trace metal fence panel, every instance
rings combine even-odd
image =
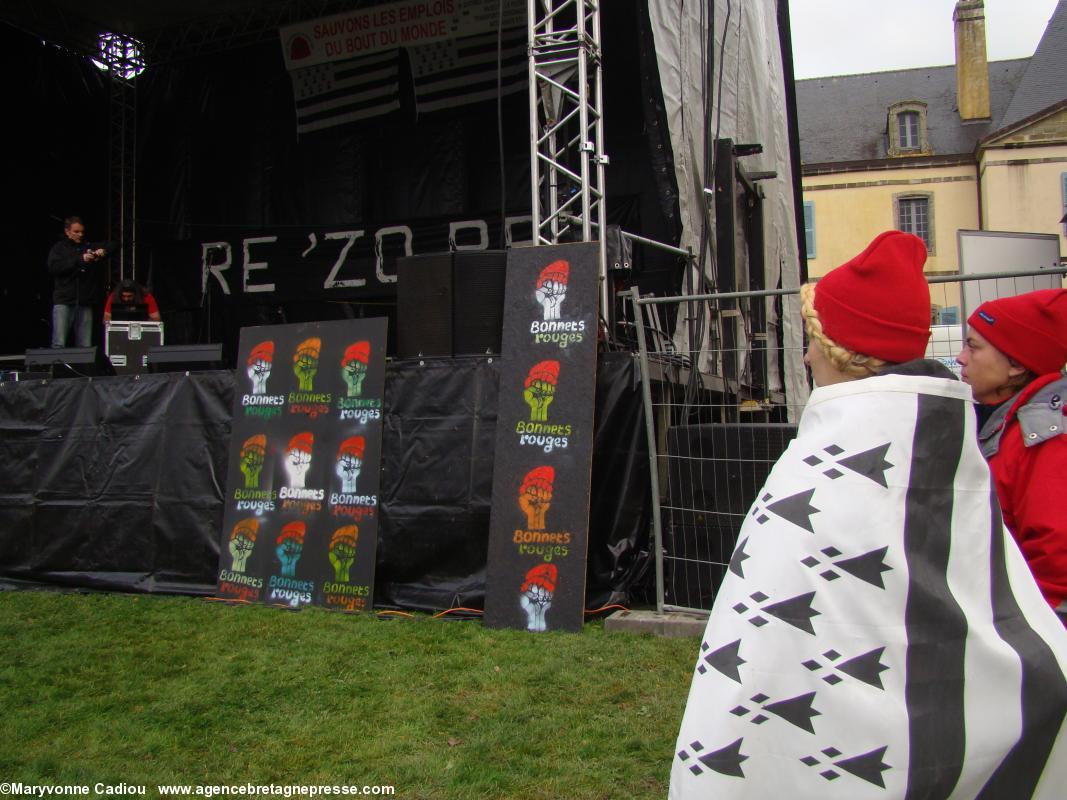
[[[786,347],[774,331],[750,331],[755,304],[789,302],[794,307],[797,289],[684,296],[668,298],[640,297],[636,289],[630,295],[641,365],[651,465],[658,610],[707,611],[727,571],[740,527],[774,464],[793,437],[808,394],[804,391],[786,392],[788,369],[802,369],[803,346]],[[1019,271],[973,276],[931,276],[931,339],[926,352],[959,374],[955,358],[964,343],[965,322],[958,317],[965,284],[968,303],[1032,291],[1037,277],[1044,286],[1057,274],[1062,282],[1067,266],[1037,271]],[[703,349],[681,350],[666,332],[679,316],[708,326],[696,341],[738,341],[738,349],[708,353]],[[722,327],[739,326],[738,335],[723,337]],[[699,368],[711,364],[714,372]]]

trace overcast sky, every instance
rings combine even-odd
[[[952,16],[955,0],[789,0],[795,76],[798,79],[926,66],[954,64],[954,38]],[[991,61],[1031,56],[1059,0],[985,0],[987,53]]]

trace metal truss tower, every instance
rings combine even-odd
[[[607,279],[605,237],[601,233],[606,231],[605,168],[609,160],[604,153],[600,0],[528,0],[529,82],[532,206],[534,242],[539,245],[576,241],[600,241],[599,269],[601,314],[607,318],[612,308],[610,287]]]
[[[99,60],[108,71],[109,87],[109,175],[108,190],[109,212],[108,239],[118,243],[120,250],[111,265],[112,273],[117,270],[119,279],[135,277],[136,247],[136,167],[137,135],[137,92],[135,80],[145,66],[141,43],[130,37],[119,34],[103,34],[101,38]]]
[[[108,239],[117,243],[120,248],[111,265],[113,273],[117,269],[119,278],[133,278],[135,273],[136,223],[136,137],[137,91],[132,79],[128,79],[114,71],[109,74],[110,83],[109,114],[109,176],[108,189],[109,211]]]

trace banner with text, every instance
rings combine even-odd
[[[531,631],[582,629],[584,610],[597,343],[597,242],[512,249],[508,261],[487,574],[485,620],[487,626],[525,629]]]
[[[387,322],[385,318],[245,328],[241,332],[230,451],[230,466],[220,550],[218,594],[221,598],[297,607],[312,604],[350,611],[368,610],[372,607],[377,538]]]
[[[406,0],[389,4],[357,9],[284,27],[279,32],[286,68],[290,70],[411,45],[432,43],[452,38],[470,36],[527,24],[527,4],[525,0]]]
[[[498,246],[501,220],[487,218],[431,218],[402,223],[323,228],[263,230],[251,233],[246,230],[218,230],[215,235],[174,245],[173,265],[184,272],[190,260],[199,267],[201,297],[209,292],[221,294],[225,298],[276,301],[351,299],[395,295],[396,259],[406,256],[454,250],[483,250]],[[529,214],[510,216],[505,221],[505,246],[524,244],[533,233]]]

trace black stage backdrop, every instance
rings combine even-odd
[[[413,253],[448,250],[448,222],[486,220],[488,248],[502,247],[502,219],[530,213],[528,100],[525,91],[505,96],[499,115],[495,100],[419,114],[406,90],[396,112],[297,137],[293,89],[277,39],[229,51],[152,64],[137,79],[137,240],[126,242],[127,263],[135,255],[137,279],[152,286],[160,303],[169,344],[222,341],[232,359],[240,326],[391,315],[396,285],[378,280],[373,265],[375,232],[397,226],[411,227]],[[83,216],[90,239],[106,239],[109,215],[108,80],[92,63],[0,23],[0,45],[11,68],[0,74],[9,120],[9,143],[0,158],[6,176],[0,196],[0,231],[9,268],[0,289],[8,315],[0,329],[0,353],[17,353],[48,343],[51,283],[44,266],[49,247],[62,236],[61,219],[72,214]],[[611,0],[603,29],[606,150],[611,159],[606,181],[609,221],[659,241],[678,242],[677,191],[644,0]],[[224,294],[214,278],[202,293],[202,243],[228,241],[233,247],[233,276],[243,259],[242,240],[273,236],[278,242],[251,244],[250,261],[270,261],[270,269],[251,272],[251,283],[258,288],[273,275],[282,291]],[[681,272],[673,257],[640,246],[634,253],[634,270],[643,291],[675,291]],[[325,240],[325,234],[363,229],[337,279],[369,279],[365,287],[326,287],[329,272],[347,239]],[[397,236],[385,236],[383,274],[395,275]],[[304,258],[311,232],[318,235],[318,247]],[[470,229],[460,233],[458,245],[471,243]],[[312,272],[300,271],[309,259],[315,262]]]
[[[0,383],[0,460],[5,472],[0,492],[0,581],[9,585],[40,585],[152,593],[211,594],[215,591],[232,418],[233,372],[214,372]],[[474,358],[392,362],[386,372],[379,542],[375,583],[375,606],[418,610],[483,606],[500,364]],[[629,354],[602,354],[598,368],[586,608],[626,602],[645,591],[650,564],[648,459],[637,365]]]

